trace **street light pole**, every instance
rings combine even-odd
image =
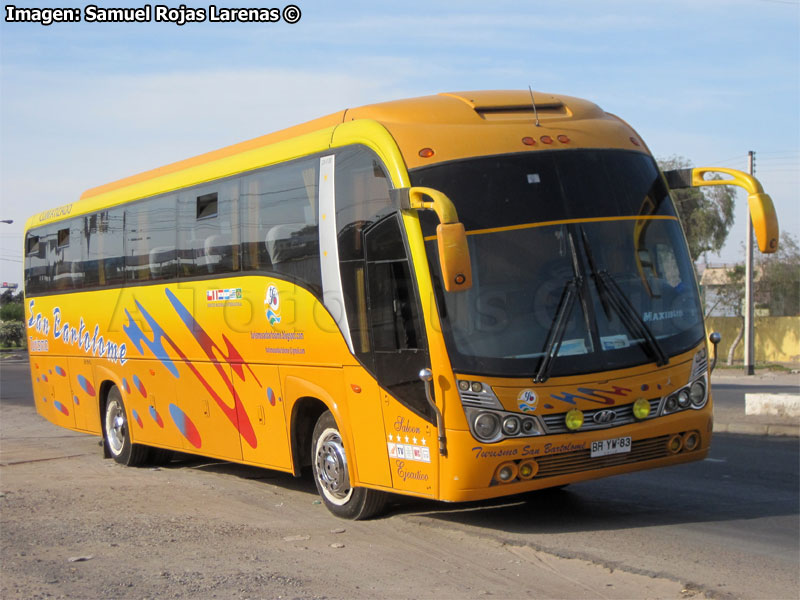
[[[753,226],[749,208],[747,214],[747,224],[745,278],[744,344],[744,369],[746,375],[754,375],[754,306],[752,289],[753,285]],[[755,167],[755,151],[748,151],[748,170],[750,175],[754,175]]]

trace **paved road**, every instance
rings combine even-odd
[[[84,470],[103,467],[119,479],[134,478],[142,485],[155,485],[149,480],[167,477],[171,495],[192,503],[199,481],[224,493],[225,502],[245,504],[241,514],[260,515],[274,525],[271,506],[292,505],[294,527],[328,528],[344,523],[349,533],[367,535],[375,560],[394,560],[413,571],[397,574],[392,583],[441,575],[451,584],[453,561],[471,572],[492,564],[492,573],[521,579],[518,588],[501,577],[483,588],[451,587],[471,596],[528,597],[535,589],[539,595],[581,595],[617,597],[660,597],[697,596],[716,598],[797,598],[800,587],[800,497],[800,438],[716,434],[709,458],[703,462],[584,483],[553,492],[534,494],[527,498],[457,505],[402,499],[395,504],[386,519],[358,524],[331,521],[313,501],[313,486],[279,475],[255,482],[252,469],[242,478],[241,467],[221,465],[209,471],[206,464],[189,461],[172,466],[166,476],[145,470],[108,468],[95,444],[44,423],[33,412],[24,426],[53,434],[53,451],[68,453],[73,446],[85,453],[78,458]],[[682,583],[674,594],[642,588],[640,593],[625,592],[619,581],[599,584],[598,575],[577,575],[580,564],[600,565],[622,573],[647,575],[646,581],[670,580]],[[24,364],[3,363],[0,367],[0,408],[31,405],[30,388]],[[152,534],[179,539],[186,522],[174,517]],[[543,590],[521,584],[525,577],[541,582],[551,577],[565,585],[580,583],[578,587]],[[433,563],[414,563],[412,553],[449,563],[437,571],[431,571]],[[389,597],[411,597],[413,592],[392,594],[384,587],[373,592]],[[347,586],[330,596],[364,595]],[[382,561],[374,575],[394,578]],[[199,495],[197,502],[210,503],[220,495]],[[567,558],[581,560],[559,564],[547,562]],[[5,441],[2,452],[13,450],[11,442]],[[237,537],[248,530],[237,523]],[[36,463],[41,470],[56,462]],[[31,530],[47,539],[47,530]],[[193,557],[203,552],[192,546]]]

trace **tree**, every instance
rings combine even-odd
[[[800,247],[796,238],[787,232],[783,232],[781,236],[778,251],[770,255],[758,254],[756,260],[757,268],[761,270],[761,276],[754,286],[754,293],[758,301],[769,306],[770,316],[791,316],[800,315]]]
[[[686,235],[692,260],[696,261],[706,252],[717,252],[723,247],[734,218],[734,189],[730,186],[714,186],[705,188],[692,188],[672,190],[671,194]],[[659,165],[662,171],[691,168],[691,162],[683,157],[674,156],[669,158],[659,160]],[[714,179],[721,179],[718,175]]]

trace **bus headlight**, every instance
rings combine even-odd
[[[696,407],[700,407],[704,405],[706,400],[706,389],[703,381],[699,380],[694,382],[691,386],[689,390],[689,394],[692,405]]]
[[[688,390],[684,388],[679,392],[677,396],[677,400],[679,407],[683,409],[688,408],[690,401],[690,395]]]
[[[499,434],[500,428],[500,419],[496,414],[489,412],[480,412],[473,421],[473,427],[475,434],[479,439],[486,440],[491,440]]]
[[[519,433],[521,427],[521,423],[519,418],[515,416],[509,416],[504,419],[503,424],[503,430],[506,435],[513,436]]]

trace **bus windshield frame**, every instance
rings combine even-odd
[[[653,362],[664,366],[670,357],[694,348],[704,337],[701,305],[685,240],[668,190],[652,158],[643,153],[611,150],[563,150],[487,157],[447,163],[411,172],[412,183],[440,189],[453,200],[467,231],[474,273],[473,289],[456,294],[442,293],[430,218],[423,214],[422,223],[430,262],[432,266],[445,339],[456,372],[504,377],[528,377],[542,383],[550,376],[566,376],[632,367]]]

